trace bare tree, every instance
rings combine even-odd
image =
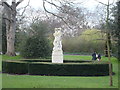
[[[74,36],[79,34],[77,33],[81,33],[83,29],[85,29],[89,27],[88,25],[88,21],[87,21],[89,17],[88,16],[90,12],[85,8],[79,6],[79,7],[76,6],[76,2],[75,4],[73,0],[68,1],[70,0],[63,0],[59,1],[59,5],[51,1],[51,2],[47,0],[43,0],[43,6],[45,11],[50,14],[56,17],[57,17],[58,21],[57,23],[59,23],[55,26],[57,27],[59,26],[64,29],[64,33],[68,35],[69,36]],[[58,12],[53,12],[48,10],[46,7],[46,3],[47,3],[51,5],[56,8],[56,11]]]
[[[15,49],[14,45],[15,41],[15,37],[16,23],[16,12],[17,14],[16,10],[17,6],[24,0],[19,0],[17,3],[16,0],[12,0],[12,4],[10,5],[4,0],[2,0],[2,4],[4,8],[3,9],[3,17],[5,20],[6,25],[7,37],[7,50],[6,54],[10,56],[15,56],[16,54],[15,53]]]
[[[87,15],[88,17],[89,13],[87,9],[82,7],[75,7],[66,5],[62,5],[61,8],[63,8],[59,11],[58,15],[63,16],[65,21],[69,24],[70,27],[71,25],[72,29],[72,31],[71,29],[67,28],[67,26],[63,24],[61,27],[64,27],[64,31],[66,28],[67,31],[65,32],[68,32],[71,30],[71,34],[71,35],[76,36],[74,35],[79,35],[83,30],[88,28],[88,23],[87,19],[88,21]]]
[[[117,28],[118,32],[118,36],[117,34],[118,40],[118,58],[120,62],[120,0],[118,0],[117,3],[117,20],[118,18],[117,22],[117,26],[118,30]]]
[[[0,52],[2,51],[2,13],[0,12]],[[2,10],[2,8],[0,4],[0,10],[1,12]]]
[[[113,86],[112,71],[111,58],[110,59],[111,55],[110,53],[111,45],[110,47],[111,41],[111,36],[109,28],[110,12],[110,6],[114,4],[112,2],[110,5],[110,0],[108,0],[107,4],[105,4],[101,2],[96,0],[96,1],[105,6],[106,6],[106,29],[105,27],[106,31],[106,45],[107,51],[106,49],[107,53],[107,54],[109,62],[109,68],[110,82],[110,86]],[[114,2],[114,1],[113,0],[113,2]]]

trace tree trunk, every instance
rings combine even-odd
[[[118,36],[118,59],[120,62],[120,36]]]
[[[6,54],[10,56],[15,56],[16,55],[15,52],[15,44],[14,46],[15,41],[15,37],[16,23],[16,7],[24,0],[19,0],[16,4],[16,0],[12,0],[12,5],[10,5],[4,0],[2,2],[3,7],[4,5],[4,10],[3,11],[4,17],[6,24],[6,29],[7,43],[7,50]]]
[[[110,81],[109,82],[110,86],[114,86],[113,85],[112,72],[112,66],[110,56],[110,45],[109,38],[109,34],[108,31],[106,37],[107,35],[107,55],[108,53],[107,57],[108,55],[109,65],[109,71]]]
[[[6,55],[13,56],[17,55],[15,53],[15,44],[14,46],[15,41],[15,37],[16,23],[16,3],[14,2],[12,2],[12,6],[11,7],[12,9],[10,14],[7,14],[11,16],[10,17],[9,19],[11,20],[7,21],[9,20],[6,21],[7,25],[7,50]],[[8,17],[9,17],[10,16],[8,16]]]
[[[16,22],[13,22],[9,24],[11,25],[7,27],[9,28],[7,31],[7,50],[6,55],[13,56],[17,55],[15,53],[14,43],[15,41],[15,28],[16,30],[15,25],[14,23]]]
[[[111,57],[112,50],[111,37],[109,31],[108,33],[108,37],[107,35],[109,45],[110,51],[110,55]],[[107,44],[107,40],[105,43],[105,57],[108,57],[108,51]]]
[[[6,25],[5,20],[2,16],[2,54],[5,54],[7,50],[7,44],[6,31]]]
[[[112,71],[112,68],[110,56],[110,50],[111,40],[110,39],[111,35],[110,37],[109,24],[109,15],[110,17],[109,9],[110,3],[109,5],[109,0],[108,1],[107,7],[107,11],[106,24],[106,32],[107,30],[106,34],[107,48],[108,57],[109,63],[109,71],[110,81],[109,82],[110,86],[113,86]]]

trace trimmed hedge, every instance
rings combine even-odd
[[[50,60],[22,60],[20,61],[5,61],[1,62],[3,63],[2,67],[3,73],[17,74],[21,74],[38,75],[44,75],[61,76],[102,76],[109,75],[109,64],[106,62],[96,62],[88,61],[90,62],[84,61],[79,61],[84,63],[81,63],[73,61],[65,61],[65,63],[61,64],[59,64],[51,63]]]
[[[109,65],[107,64],[51,64],[45,63],[47,64],[43,63],[30,63],[29,66],[29,73],[33,75],[53,75],[57,76],[55,75],[66,76],[98,76],[105,75],[109,75]]]
[[[64,60],[64,63],[80,63],[89,62],[93,62],[89,60],[80,60],[82,61],[74,60]],[[51,62],[51,60],[50,59],[40,60],[31,60],[27,59],[29,60],[22,60],[20,61],[31,62]]]
[[[13,61],[7,60],[9,61],[2,61],[2,71],[3,73],[16,74],[24,74],[28,73],[28,63],[27,62],[17,61]]]

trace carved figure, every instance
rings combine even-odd
[[[53,34],[55,38],[53,43],[54,47],[53,49],[54,51],[58,50],[62,50],[62,45],[61,41],[62,43],[61,37],[62,39],[62,35],[61,28],[55,28],[55,33]]]

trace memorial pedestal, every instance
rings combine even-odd
[[[53,51],[52,54],[52,63],[63,63],[63,51],[61,50],[57,51]]]

